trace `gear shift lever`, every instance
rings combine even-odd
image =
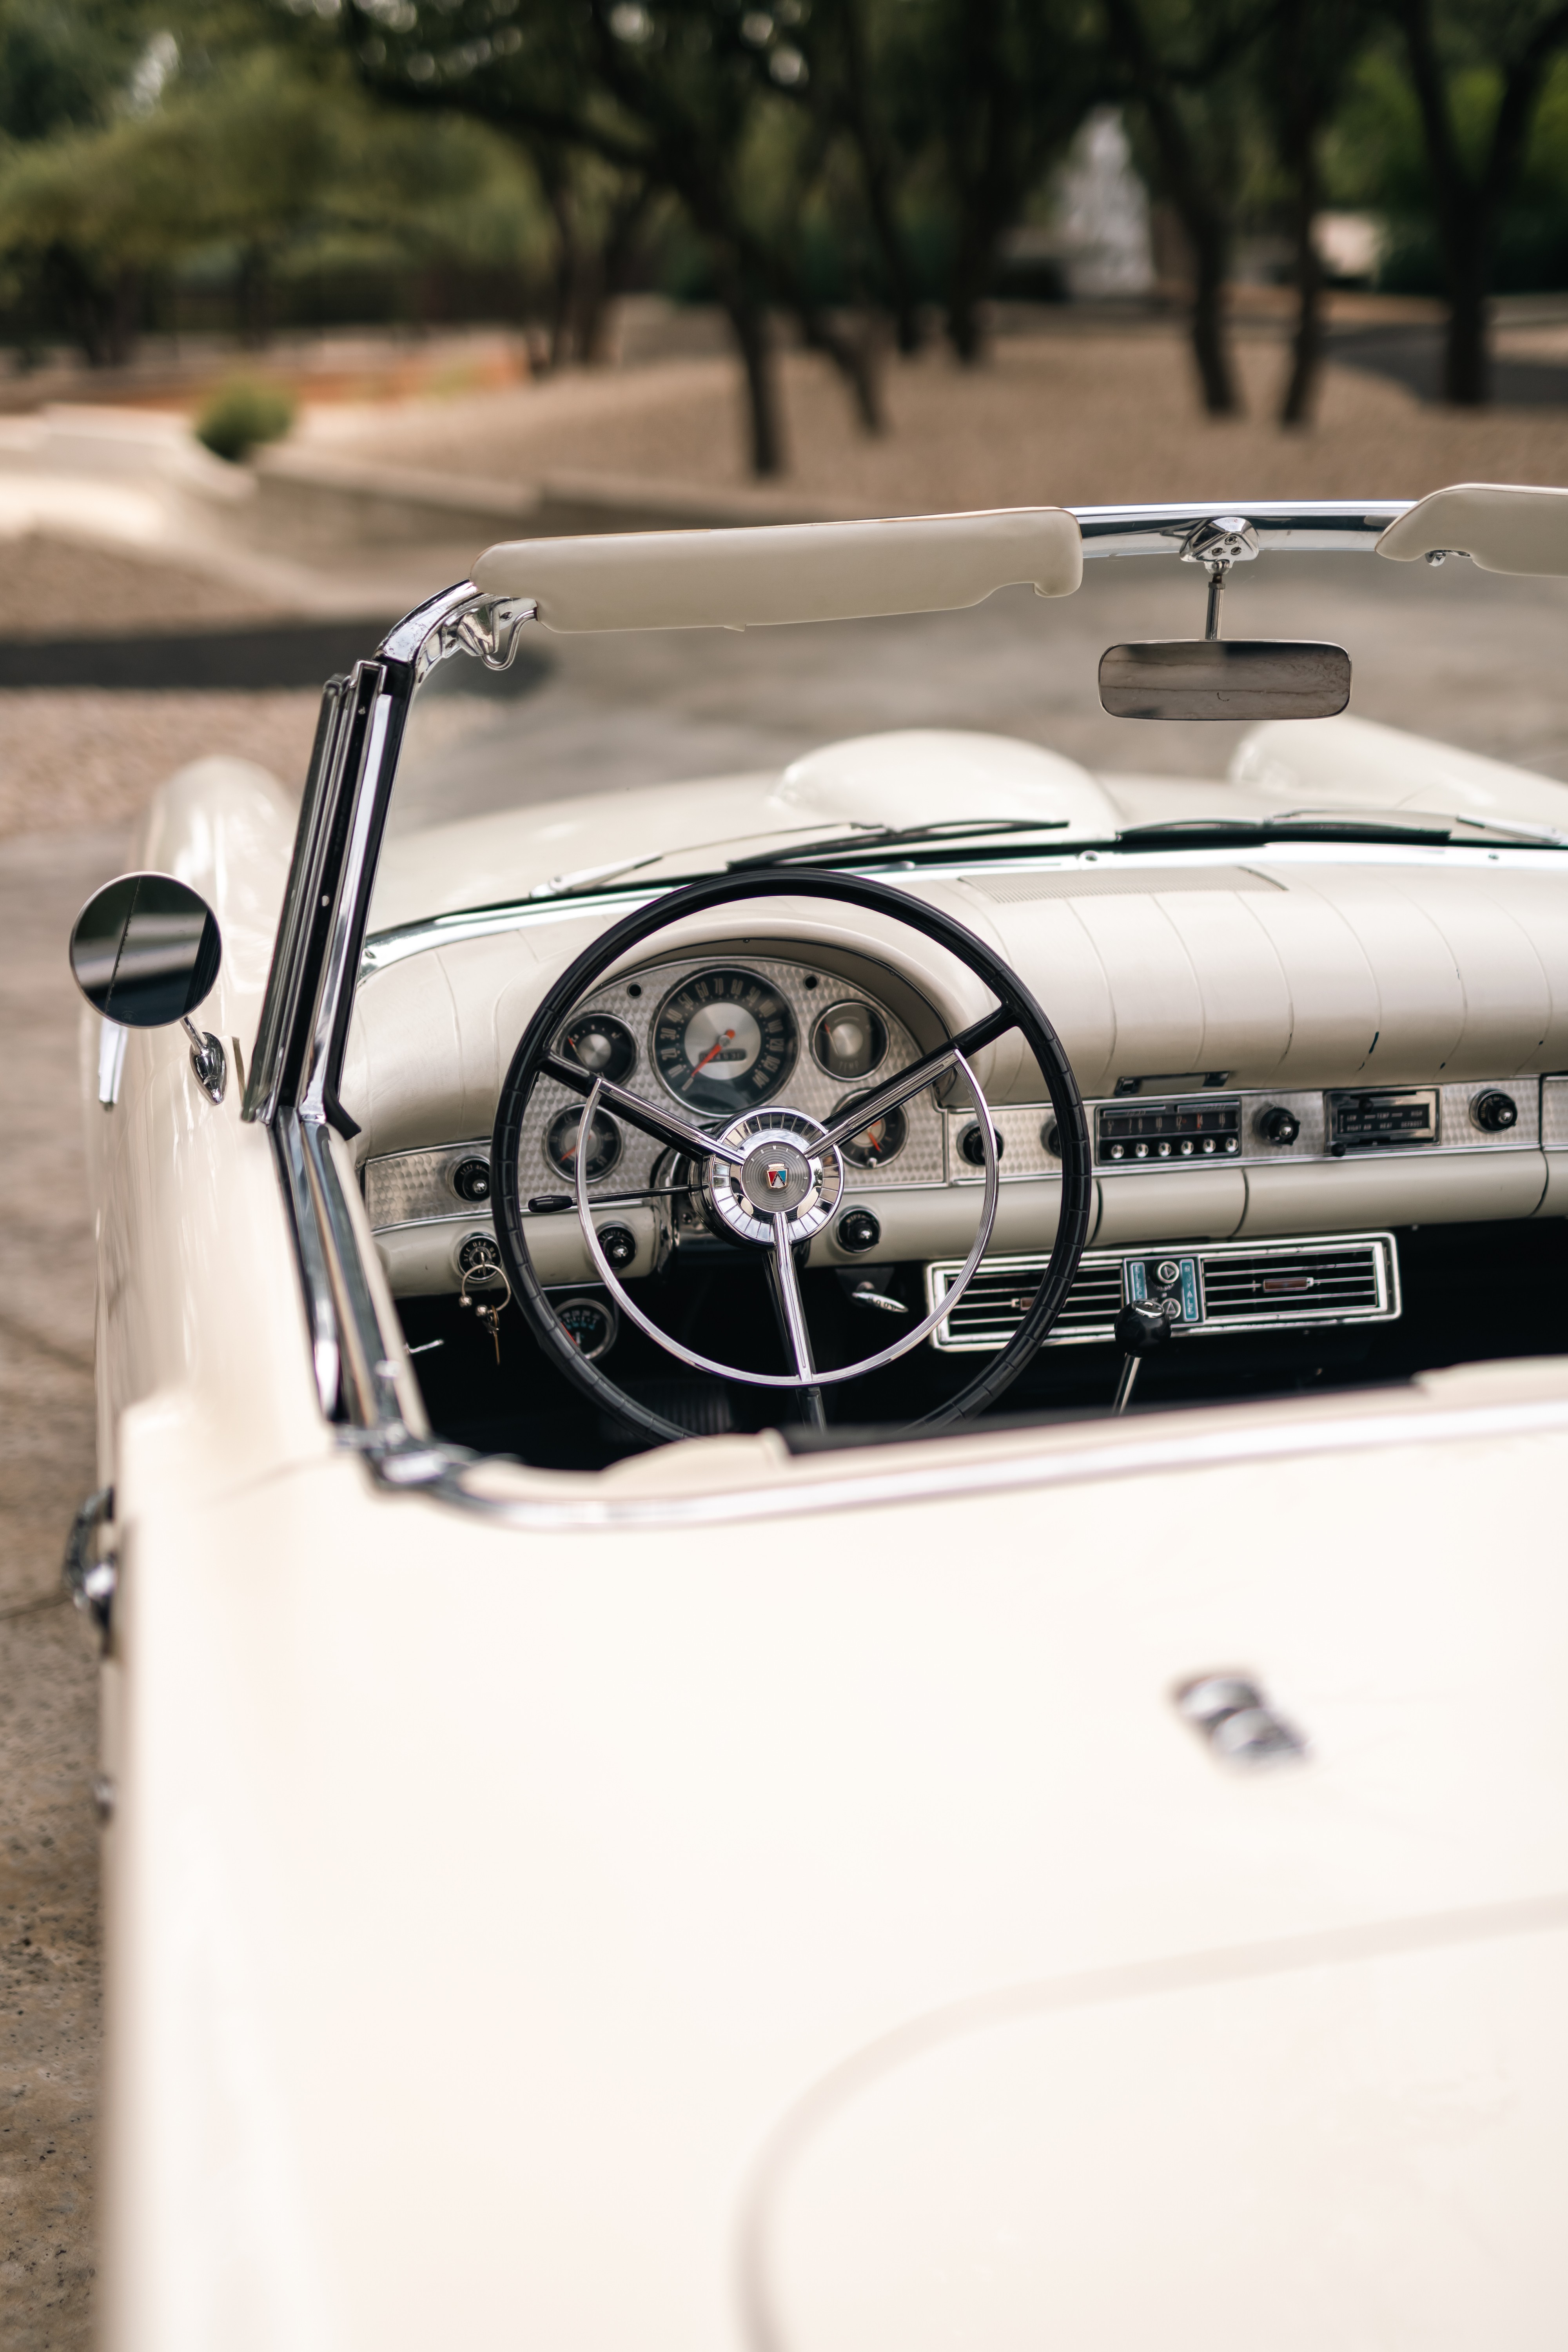
[[[1142,1359],[1169,1339],[1171,1325],[1160,1302],[1146,1299],[1127,1304],[1117,1316],[1113,1328],[1115,1339],[1123,1350],[1123,1364],[1112,1408],[1113,1414],[1124,1413],[1131,1400]]]

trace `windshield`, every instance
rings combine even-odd
[[[512,668],[498,675],[461,654],[437,667],[419,691],[409,720],[371,918],[372,935],[432,916],[515,900],[675,880],[779,855],[858,865],[1048,856],[1223,846],[1274,835],[1552,845],[1568,837],[1568,697],[1561,660],[1568,583],[1485,574],[1465,561],[1396,565],[1370,556],[1271,553],[1235,572],[1226,598],[1226,635],[1333,640],[1349,649],[1355,680],[1346,717],[1264,724],[1150,722],[1108,717],[1096,688],[1100,652],[1114,641],[1202,636],[1204,574],[1166,556],[1089,562],[1077,594],[1047,601],[1014,588],[961,613],[730,632],[710,629],[569,635],[525,625]]]

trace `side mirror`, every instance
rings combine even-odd
[[[198,893],[172,876],[139,872],[117,878],[95,893],[79,913],[69,940],[71,971],[90,1006],[121,1027],[156,1028],[182,1023],[193,1041],[192,1064],[200,1083],[214,1102],[222,1101],[226,1065],[219,1040],[197,1031],[188,1016],[211,993],[221,962],[221,938],[215,916]]]
[[[1112,646],[1102,655],[1099,674],[1101,705],[1110,715],[1138,719],[1259,721],[1264,719],[1323,718],[1339,714],[1348,704],[1352,676],[1350,656],[1344,648],[1328,643],[1210,638],[1199,640],[1155,641]]]

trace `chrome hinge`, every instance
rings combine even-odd
[[[107,1649],[111,1633],[113,1602],[117,1585],[117,1566],[112,1542],[105,1542],[106,1530],[112,1531],[114,1489],[107,1486],[89,1496],[75,1516],[67,1542],[62,1571],[64,1581],[76,1607],[96,1622]]]

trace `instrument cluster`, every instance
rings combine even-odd
[[[592,1074],[655,1099],[664,1096],[701,1126],[716,1130],[776,1099],[825,1123],[918,1057],[921,1048],[893,1012],[836,975],[769,958],[685,959],[662,963],[605,985],[575,1012],[557,1040],[558,1050]],[[588,1185],[625,1191],[653,1182],[661,1148],[603,1110],[596,1111],[584,1139],[584,1106],[565,1089],[546,1079],[536,1089],[524,1124],[521,1174],[523,1193],[574,1183],[578,1151],[585,1151]],[[844,1147],[843,1158],[858,1181],[941,1181],[943,1152],[942,1118],[927,1094],[872,1122]]]

